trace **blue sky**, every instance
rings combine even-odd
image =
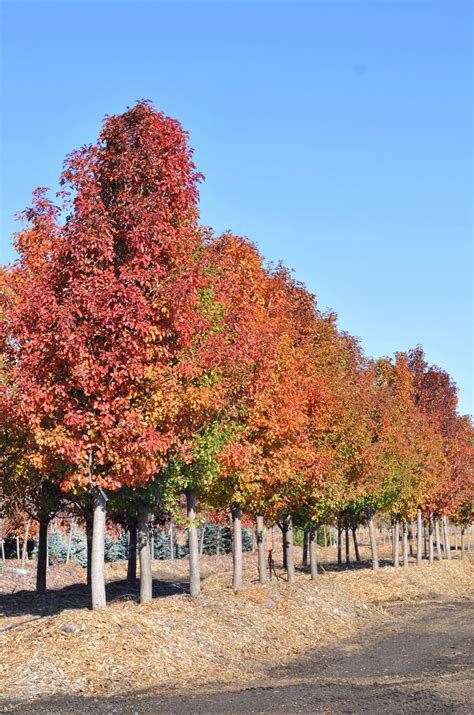
[[[267,259],[284,261],[318,298],[320,306],[338,312],[340,327],[360,337],[367,354],[380,356],[422,344],[430,361],[448,369],[460,388],[460,411],[472,413],[472,58],[471,54],[472,6],[471,2],[263,2],[146,2],[94,1],[30,2],[2,0],[1,262],[14,258],[9,236],[15,228],[14,214],[28,204],[32,189],[38,185],[56,186],[64,155],[97,137],[103,115],[120,112],[137,99],[146,97],[189,129],[198,167],[207,176],[201,192],[201,220],[219,231],[229,228],[253,238]]]

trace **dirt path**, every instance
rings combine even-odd
[[[7,712],[45,714],[93,713],[141,714],[250,713],[370,713],[378,714],[438,713],[471,715],[474,711],[474,686],[473,673],[474,651],[474,610],[472,602],[437,599],[420,605],[405,606],[394,612],[385,624],[347,641],[336,648],[314,651],[303,659],[296,660],[289,666],[269,673],[268,679],[257,686],[235,689],[197,690],[193,692],[160,693],[149,691],[119,697],[101,698],[57,696],[26,704],[3,704],[0,711]]]

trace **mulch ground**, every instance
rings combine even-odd
[[[175,688],[186,683],[187,688],[224,683],[247,684],[262,678],[269,669],[285,667],[318,646],[339,642],[355,635],[367,626],[385,620],[390,606],[395,603],[414,602],[445,596],[454,599],[471,599],[474,582],[472,561],[466,558],[395,569],[388,565],[374,573],[369,567],[337,570],[323,554],[323,571],[314,582],[303,571],[297,574],[296,582],[290,585],[282,577],[262,586],[257,583],[255,556],[250,554],[246,557],[244,588],[236,595],[231,589],[230,557],[203,558],[203,593],[199,599],[191,599],[187,593],[187,561],[154,562],[155,598],[143,607],[137,602],[139,589],[129,587],[125,581],[125,564],[111,564],[107,568],[109,606],[104,611],[93,612],[88,609],[89,599],[82,569],[74,564],[49,568],[49,592],[39,598],[33,591],[34,574],[13,572],[4,568],[0,574],[0,652],[0,678],[2,698],[14,699],[66,694],[109,696],[150,687]]]

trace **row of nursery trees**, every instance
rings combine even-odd
[[[137,525],[142,602],[152,597],[148,518],[178,518],[183,498],[186,505],[191,595],[200,594],[198,530],[199,510],[230,511],[233,525],[234,589],[242,583],[241,515],[257,521],[260,579],[265,579],[264,523],[272,522],[283,526],[288,580],[294,579],[292,531],[295,524],[309,530],[311,573],[316,574],[315,528],[350,513],[370,527],[374,567],[378,566],[373,516],[378,511],[390,516],[398,526],[418,517],[431,525],[445,515],[464,525],[472,519],[472,423],[456,413],[456,388],[447,373],[426,363],[422,348],[376,360],[366,359],[356,339],[337,329],[335,314],[320,312],[313,296],[281,265],[267,267],[252,241],[227,232],[218,236],[198,222],[198,174],[182,126],[143,100],[120,116],[107,116],[97,142],[67,156],[55,204],[38,188],[15,241],[19,260],[1,270],[1,495],[3,514],[15,509],[28,512],[39,524],[39,587],[44,589],[48,521],[68,502],[84,518],[90,542],[90,578],[93,609],[105,607],[104,539],[107,516]]]

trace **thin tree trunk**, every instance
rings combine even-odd
[[[98,610],[106,607],[105,578],[105,566],[104,562],[105,540],[106,512],[106,505],[107,499],[102,489],[96,488],[93,491],[93,508],[94,520],[92,546],[91,580],[92,610]]]
[[[71,518],[69,534],[68,538],[68,542],[66,558],[66,563],[69,563],[71,552],[72,540],[73,534],[74,536],[75,524],[75,517]]]
[[[424,550],[424,559],[428,558],[428,532],[426,524],[426,519],[423,525],[423,530]]]
[[[465,526],[461,527],[461,559],[464,559],[465,549]]]
[[[25,524],[24,531],[24,536],[22,548],[22,558],[21,556],[22,563],[22,567],[25,569],[28,556],[28,551],[27,547],[30,527],[31,525],[31,519],[28,519]]]
[[[285,520],[284,519],[282,526],[281,533],[282,531],[282,545],[283,565],[282,563],[283,569],[287,570],[287,551],[286,547],[287,539],[287,525]]]
[[[308,550],[309,534],[309,530],[305,529],[303,533],[303,544],[302,563],[302,567],[305,568],[308,566]]]
[[[232,586],[234,591],[240,590],[242,586],[242,573],[243,567],[242,544],[241,511],[241,507],[237,504],[233,505],[231,514],[232,518],[232,543],[233,565],[233,577]]]
[[[285,519],[286,528],[284,553],[286,553],[286,566],[288,582],[291,583],[294,581],[295,577],[294,552],[293,535],[293,527],[292,518],[289,514]]]
[[[206,523],[204,523],[201,528],[199,552],[201,558],[203,556],[204,542]]]
[[[89,520],[86,520],[86,530],[87,552],[87,583],[88,587],[91,587],[92,581],[91,568],[92,570],[92,551],[93,529],[93,522]]]
[[[393,563],[394,567],[399,568],[399,521],[398,517],[397,517],[393,526]]]
[[[216,531],[216,556],[220,556],[221,535],[221,527],[222,526],[218,525]]]
[[[352,533],[354,548],[355,553],[356,561],[359,562],[361,561],[356,531],[357,531],[356,527],[352,527]]]
[[[350,565],[349,541],[349,528],[347,525],[345,528],[345,555],[346,565]]]
[[[148,514],[145,510],[138,513],[138,520],[137,524],[138,532],[138,541],[140,572],[140,603],[145,603],[152,599],[152,576],[150,546],[150,533],[148,519]]]
[[[445,550],[446,556],[448,560],[451,560],[450,534],[449,529],[449,524],[447,516],[443,515],[442,519],[443,523]]]
[[[338,565],[342,565],[342,527],[338,523],[337,530],[337,561]]]
[[[20,548],[19,535],[16,535],[15,539],[16,543],[16,550],[17,560],[20,561],[21,557],[20,552]]]
[[[151,566],[152,566],[154,559],[155,555],[154,546],[154,529],[153,524],[149,523],[149,546],[150,554]]]
[[[417,551],[416,562],[417,566],[421,565],[422,561],[423,545],[423,529],[422,516],[422,512],[420,508],[418,508],[417,513]]]
[[[5,561],[4,538],[3,533],[3,526],[4,522],[3,518],[0,517],[0,546],[1,550],[2,560]]]
[[[317,535],[317,531],[315,527],[311,527],[309,530],[309,550],[310,572],[312,580],[316,579],[318,571],[317,544],[316,535]]]
[[[412,557],[414,556],[413,549],[413,526],[411,522],[407,524],[408,536],[409,556]]]
[[[261,514],[256,517],[256,531],[258,555],[258,565],[259,581],[261,584],[266,583],[267,579],[266,566],[266,553],[264,523],[264,518]]]
[[[127,582],[131,584],[135,584],[137,577],[137,518],[134,516],[128,516],[128,552],[127,575]]]
[[[438,516],[435,515],[434,519],[435,527],[435,532],[436,548],[438,560],[442,560],[442,554],[440,538],[439,520]]]
[[[199,552],[198,540],[196,522],[196,502],[195,493],[190,489],[186,490],[188,540],[189,550],[190,591],[191,597],[198,597],[200,594],[200,575]]]
[[[406,520],[403,520],[402,527],[403,549],[403,566],[408,568],[409,562],[409,551],[408,528],[408,524]]]
[[[431,513],[429,516],[429,524],[428,528],[429,536],[429,562],[431,565],[434,561],[434,544],[433,537],[434,537],[433,530],[434,532],[433,525],[433,517]]]
[[[171,520],[169,527],[169,532],[170,552],[170,559],[174,561],[174,540],[173,527],[173,523]]]
[[[372,515],[368,521],[369,531],[369,535],[371,548],[372,562],[372,567],[375,571],[379,568],[379,564],[377,546],[376,539],[375,526],[374,521]]]
[[[48,527],[49,521],[43,519],[39,521],[39,526],[38,559],[37,564],[36,587],[36,593],[42,593],[46,591],[47,560],[48,556],[47,551]]]
[[[445,515],[441,516],[440,525],[440,534],[442,552],[447,559],[446,552],[446,535],[444,525],[444,516]]]

